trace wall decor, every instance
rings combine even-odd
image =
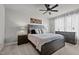
[[[30,21],[30,23],[42,24],[42,20],[33,18],[31,18]]]

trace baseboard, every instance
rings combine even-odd
[[[13,42],[9,43],[5,43],[5,46],[16,44],[18,43],[16,42]]]
[[[4,48],[4,44],[0,44],[0,54],[1,56],[1,52],[2,52]]]
[[[0,44],[0,51],[4,48],[4,44]]]

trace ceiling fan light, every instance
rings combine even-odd
[[[51,12],[49,12],[49,15],[51,15]]]

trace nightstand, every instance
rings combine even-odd
[[[26,35],[18,35],[18,43],[17,44],[19,45],[24,44],[28,42],[28,36]]]

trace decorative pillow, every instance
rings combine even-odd
[[[44,32],[42,28],[41,31],[42,35]]]
[[[42,34],[41,29],[39,29],[39,34]]]
[[[36,33],[39,34],[39,30],[37,29],[35,29]]]
[[[47,33],[47,30],[43,29],[42,28],[42,33]]]
[[[31,34],[36,34],[36,31],[35,30],[31,30]]]

